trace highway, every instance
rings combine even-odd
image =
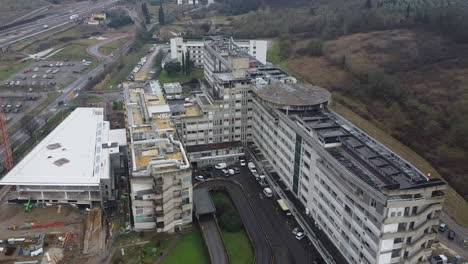
[[[48,13],[48,15],[35,21],[16,26],[5,30],[0,31],[0,47],[5,47],[17,42],[55,29],[70,23],[75,23],[70,18],[71,15],[76,14],[82,17],[91,13],[94,12],[100,11],[113,5],[118,0],[109,0],[104,2],[91,3],[87,1],[77,3],[73,6],[52,8]]]

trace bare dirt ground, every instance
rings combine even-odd
[[[12,237],[30,236],[31,234],[43,232],[44,233],[58,233],[71,232],[79,234],[83,232],[84,224],[84,218],[82,212],[74,207],[63,206],[58,214],[58,206],[35,207],[29,212],[24,212],[24,208],[23,205],[16,205],[4,203],[0,205],[0,239],[6,239]],[[38,222],[46,222],[49,221],[65,221],[65,226],[52,227],[46,228],[40,228],[28,230],[18,230],[14,231],[10,228],[14,226],[19,226],[25,223]]]

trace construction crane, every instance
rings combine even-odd
[[[8,137],[5,119],[3,106],[0,105],[0,135],[4,152],[5,168],[10,171],[13,167],[13,162],[11,150]]]

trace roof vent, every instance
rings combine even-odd
[[[56,149],[61,147],[60,143],[56,143],[52,144],[49,144],[47,147],[47,149],[52,150]]]
[[[62,159],[59,159],[55,161],[54,162],[55,165],[60,166],[64,165],[65,164],[70,162],[69,160],[65,158],[60,158]]]

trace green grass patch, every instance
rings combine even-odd
[[[100,83],[96,86],[96,90],[112,90],[117,88],[118,84],[125,80],[125,79],[130,73],[134,67],[138,62],[141,58],[147,54],[147,50],[152,47],[152,44],[146,44],[142,47],[137,49],[133,49],[133,51],[121,57],[121,60],[119,64],[111,74],[107,75],[105,79]]]
[[[275,66],[280,68],[288,72],[288,68],[287,61],[282,59],[280,55],[281,49],[280,41],[276,39],[271,41],[275,41],[274,42],[271,47],[268,48],[267,53],[267,61],[272,63]]]
[[[244,232],[237,232],[233,233],[225,231],[222,231],[222,236],[228,253],[229,259],[231,264],[246,264],[253,263],[254,255],[250,241],[246,233]]]
[[[34,61],[30,60],[28,61],[18,63],[4,62],[3,61],[0,65],[0,81],[3,81],[10,77],[12,75],[23,69],[29,65]]]
[[[128,38],[121,38],[123,39],[119,39],[99,47],[98,51],[104,54],[109,54],[120,47],[126,42],[128,41]]]
[[[159,79],[162,84],[167,83],[175,82],[184,83],[191,81],[193,79],[197,79],[203,77],[203,68],[195,68],[193,72],[191,74],[187,75],[181,72],[172,76],[171,76],[164,70],[160,73],[159,78]]]
[[[91,61],[93,64],[96,63],[96,59],[92,56],[87,53],[86,50],[88,46],[89,45],[71,44],[66,46],[61,50],[49,58],[50,59],[64,59],[77,60],[82,61],[80,60],[85,59]]]
[[[201,234],[200,230],[196,229],[192,231],[183,235],[177,243],[174,249],[168,254],[164,260],[162,260],[161,264],[175,264],[186,263],[209,264],[210,260],[208,252]]]

